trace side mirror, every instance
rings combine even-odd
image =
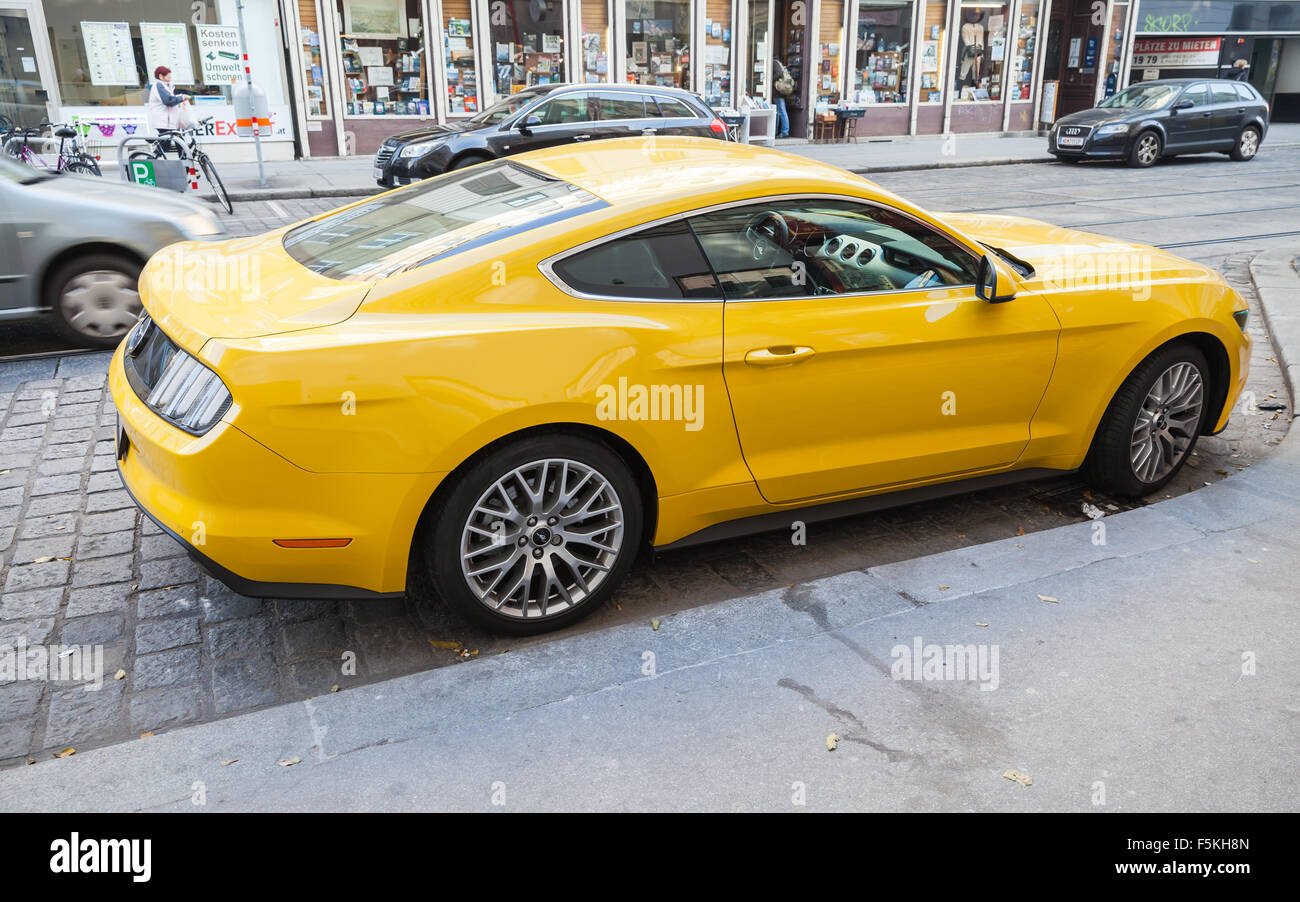
[[[990,303],[1000,303],[1012,300],[1015,296],[1014,282],[996,264],[991,255],[986,255],[982,257],[978,267],[976,285],[976,294],[980,299]]]
[[[535,115],[528,115],[518,123],[517,127],[520,132],[524,134],[529,134],[532,128],[542,125],[541,119]]]
[[[1189,98],[1185,98],[1176,102],[1171,109],[1171,112],[1175,112],[1179,110],[1194,108],[1194,101]]]

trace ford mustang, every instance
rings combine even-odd
[[[608,600],[642,549],[700,541],[724,532],[775,527],[1049,471],[1081,470],[1096,487],[1118,496],[1144,496],[1171,480],[1201,435],[1222,430],[1248,373],[1247,305],[1217,272],[1156,249],[1004,215],[929,213],[847,171],[780,152],[699,138],[658,138],[546,149],[451,172],[259,237],[171,246],[149,261],[139,283],[145,313],[113,356],[109,380],[119,416],[117,451],[123,482],[146,513],[219,579],[251,597],[372,597],[427,590],[475,623],[510,634],[536,633],[571,623]]]

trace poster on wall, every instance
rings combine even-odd
[[[152,78],[152,74],[160,65],[171,69],[173,84],[179,86],[195,85],[195,79],[187,28],[184,23],[159,23],[141,22],[139,26],[146,65],[147,77]]]
[[[241,77],[243,73],[238,27],[233,25],[196,25],[198,49],[201,65],[203,83],[207,85],[227,85]]]
[[[1133,46],[1133,66],[1167,68],[1198,68],[1217,67],[1219,59],[1222,37],[1206,38],[1160,39],[1136,39]]]
[[[82,21],[81,28],[91,83],[97,86],[136,86],[140,84],[133,51],[129,24],[125,22],[96,22]]]
[[[393,40],[407,37],[406,26],[405,6],[402,0],[344,0],[344,30],[349,37],[378,40]]]

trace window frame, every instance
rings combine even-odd
[[[656,219],[607,234],[546,257],[537,264],[539,270],[551,284],[567,295],[578,299],[638,303],[696,304],[705,303],[774,303],[818,299],[871,297],[927,291],[975,288],[975,282],[920,288],[907,288],[826,295],[811,294],[768,298],[727,299],[715,270],[714,275],[719,294],[718,298],[667,299],[588,294],[570,286],[552,269],[556,263],[600,245],[669,223],[732,208],[766,203],[839,200],[886,211],[906,218],[937,233],[978,259],[993,253],[986,249],[978,250],[962,238],[908,212],[869,198],[831,192],[811,192],[763,196],[714,204]],[[702,246],[700,250],[712,271],[712,264]]]

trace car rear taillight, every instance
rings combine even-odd
[[[718,134],[725,134],[727,130],[726,124],[720,118],[714,118],[710,124],[711,131]]]

